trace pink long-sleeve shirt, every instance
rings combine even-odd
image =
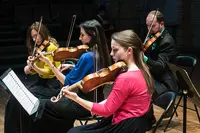
[[[92,113],[106,117],[108,117],[113,114],[113,116],[112,123],[115,124],[119,122],[128,118],[133,118],[141,116],[145,114],[148,110],[150,103],[151,99],[151,95],[148,91],[148,89],[144,78],[140,70],[135,70],[137,71],[130,71],[120,74],[116,79],[114,83],[114,85],[110,94],[107,99],[107,101],[103,104],[93,103],[92,112]]]

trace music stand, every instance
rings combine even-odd
[[[186,133],[186,128],[187,124],[186,126],[187,118],[187,99],[190,99],[193,103],[199,107],[200,107],[200,94],[197,89],[196,89],[189,76],[186,70],[183,69],[173,64],[169,63],[168,62],[168,67],[169,67],[176,78],[179,86],[179,90],[180,88],[183,94],[183,133]],[[177,105],[176,109],[178,107]]]

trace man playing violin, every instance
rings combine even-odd
[[[168,69],[167,64],[168,62],[172,62],[174,61],[177,54],[175,43],[173,38],[170,34],[166,29],[165,27],[164,18],[163,14],[159,11],[153,10],[147,15],[146,20],[146,24],[150,34],[149,39],[155,35],[156,33],[160,32],[159,36],[156,39],[148,48],[145,52],[144,61],[146,62],[150,69],[150,71],[154,79],[155,89],[156,90],[153,96],[154,97],[159,94],[163,92],[168,90],[172,90],[177,91],[178,87],[174,77],[170,70]],[[153,114],[153,108],[149,113],[149,125],[148,130],[150,130],[152,126],[156,121],[156,120]],[[146,45],[149,42],[147,41]]]
[[[28,80],[29,80],[33,79],[28,86],[28,88],[34,95],[40,99],[48,99],[55,95],[59,93],[60,85],[59,81],[56,79],[55,75],[49,66],[47,65],[42,61],[36,58],[36,54],[40,51],[45,52],[51,52],[57,49],[59,46],[55,38],[54,38],[50,35],[48,30],[46,26],[40,22],[35,22],[28,28],[27,33],[27,39],[26,41],[29,54],[32,60],[27,60],[27,64],[24,68],[25,75],[26,74],[31,75]],[[30,119],[28,115],[15,98],[11,95],[8,100],[5,110],[5,112],[4,133],[16,133],[21,132],[23,131],[19,128],[23,126],[24,128],[29,127],[28,123],[21,119],[24,118]],[[54,61],[52,56],[47,54],[46,58],[48,58],[53,65],[57,68],[60,64],[60,62],[58,61]],[[42,107],[42,102],[41,105]]]

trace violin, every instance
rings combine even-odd
[[[67,89],[71,91],[76,88],[80,88],[84,93],[87,93],[94,90],[95,89],[103,85],[113,83],[117,76],[122,72],[127,71],[127,66],[123,60],[112,65],[107,68],[100,69],[100,70],[94,73],[88,75],[83,78],[83,79],[68,87]],[[57,97],[52,97],[51,100],[52,102],[56,102],[58,101],[64,96],[62,88],[61,90]]]
[[[83,53],[87,51],[88,48],[89,50],[89,46],[87,45],[80,45],[76,47],[63,47],[59,48],[52,52],[42,52],[43,55],[52,55],[52,56],[55,62],[56,61],[62,61],[67,59],[78,60],[78,59],[82,54]]]
[[[161,32],[157,32],[152,38],[147,41],[143,48],[143,52],[145,52],[156,40],[161,34]]]
[[[39,57],[38,54],[39,52],[43,52],[41,51],[45,49],[43,48],[45,48],[49,45],[49,41],[45,40],[43,42],[39,47],[40,48],[36,48],[36,50],[35,54],[36,52],[35,56],[29,56],[28,59],[29,61],[33,62]]]
[[[76,47],[62,47],[57,49],[51,53],[49,54],[52,54],[54,61],[62,61],[68,59],[70,59],[77,60],[82,54],[83,53],[87,51],[88,48],[89,50],[89,46],[84,44],[85,45],[80,45]],[[47,52],[46,54],[48,54]]]

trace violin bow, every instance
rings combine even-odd
[[[157,15],[159,8],[158,8],[155,13],[153,19],[153,20],[147,34],[145,38],[145,41],[143,42],[143,46],[146,44],[148,36],[149,36],[150,32],[155,21],[155,18]]]
[[[76,15],[74,15],[73,14],[72,19],[69,32],[68,34],[68,38],[66,44],[66,48],[68,48],[71,40],[71,38],[73,31],[74,26],[76,19]],[[62,69],[62,65],[61,63],[61,67]],[[64,60],[63,65],[65,62]]]
[[[70,27],[70,30],[68,36],[67,42],[66,43],[66,47],[69,47],[70,42],[73,31],[74,26],[76,19],[76,15],[74,15],[73,14],[72,19]]]
[[[98,47],[96,43],[93,47],[94,55],[94,71],[97,72],[98,70],[98,62],[99,58]],[[94,92],[94,100],[97,104],[97,89],[95,89]]]
[[[36,49],[36,41],[37,41],[40,30],[43,18],[43,16],[41,16],[39,24],[39,27],[37,33],[35,42],[33,51],[32,56],[33,57],[35,53]]]

